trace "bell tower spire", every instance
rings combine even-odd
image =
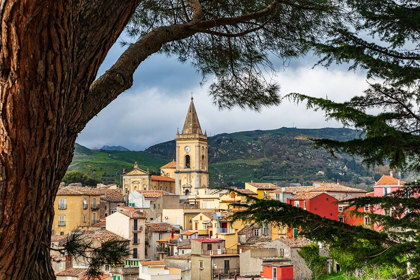
[[[208,188],[208,161],[207,136],[202,131],[194,103],[194,99],[191,92],[191,99],[185,120],[183,128],[181,133],[177,133],[176,138],[176,160],[175,183],[175,188],[176,194],[184,195],[197,194],[199,188]]]

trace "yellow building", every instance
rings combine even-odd
[[[213,218],[214,214],[213,212],[202,212],[191,219],[192,221],[192,229],[196,231],[198,231],[198,235],[205,236],[212,236],[212,224],[211,222]]]
[[[243,204],[247,203],[247,199],[248,199],[246,195],[253,197],[257,197],[257,193],[254,192],[247,189],[242,189],[232,188],[232,192],[229,192],[220,197],[219,205],[219,209],[223,209],[227,210],[232,208],[235,206],[232,204],[238,203]]]
[[[152,175],[147,171],[143,170],[138,167],[138,163],[135,162],[133,170],[123,174],[123,183],[124,185],[123,190],[123,194],[125,195],[134,191],[135,190],[141,191],[148,190],[161,190],[173,193],[175,192],[175,179],[166,176],[162,176]]]
[[[252,183],[245,183],[245,189],[247,189],[255,193],[257,193],[257,197],[260,199],[270,199],[270,193],[273,191],[281,189],[281,188],[271,183],[254,183],[250,182]]]
[[[175,179],[176,163],[175,159],[167,164],[161,167],[161,176],[163,176]]]
[[[232,253],[236,252],[238,243],[238,232],[246,225],[240,220],[233,222],[230,217],[233,213],[230,211],[224,211],[216,213],[211,221],[211,233],[210,238],[220,238],[225,240],[225,246],[227,252]]]
[[[52,235],[65,235],[72,231],[76,230],[80,226],[90,226],[99,222],[100,218],[100,190],[98,189],[87,187],[63,187],[58,190],[54,205],[54,209],[55,213],[52,231]]]
[[[206,188],[209,186],[208,165],[208,159],[207,136],[205,132],[203,135],[193,101],[192,97],[183,128],[181,133],[177,132],[176,139],[176,169],[175,174],[176,194],[184,195],[197,194],[197,190],[201,188]]]

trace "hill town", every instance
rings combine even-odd
[[[132,168],[122,174],[121,184],[98,184],[95,188],[78,184],[62,185],[58,191],[54,206],[55,214],[51,239],[51,260],[57,280],[85,279],[89,268],[89,258],[62,253],[67,242],[75,235],[98,247],[110,240],[126,244],[130,252],[119,265],[104,264],[101,268],[101,279],[126,280],[130,279],[155,280],[180,279],[313,279],[316,275],[312,266],[298,253],[301,249],[315,244],[320,256],[324,257],[325,274],[340,272],[340,263],[331,256],[326,245],[316,240],[310,240],[300,236],[300,228],[277,224],[252,224],[231,218],[233,213],[243,210],[240,205],[252,203],[253,199],[274,200],[289,204],[325,218],[354,226],[359,226],[379,231],[380,227],[370,221],[369,214],[392,215],[392,210],[369,206],[356,209],[345,200],[360,197],[381,197],[403,188],[406,183],[392,174],[383,174],[371,186],[371,192],[338,182],[314,181],[310,184],[286,183],[281,186],[271,182],[248,181],[241,186],[222,187],[210,184],[208,136],[201,127],[192,97],[183,128],[177,132],[173,151],[174,159],[160,167],[160,175],[141,168],[139,164],[148,165],[136,161],[132,163]],[[361,215],[351,215],[351,210],[358,210]],[[85,252],[86,257],[92,254],[94,250]]]

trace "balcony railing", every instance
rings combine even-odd
[[[93,211],[96,210],[97,210],[101,207],[97,204],[92,204],[91,206],[91,210]]]
[[[60,210],[66,210],[67,208],[65,204],[60,204],[58,208]]]
[[[202,250],[202,255],[213,255],[230,254],[236,254],[238,253],[237,249],[218,249],[214,250]]]
[[[234,233],[230,231],[229,228],[218,228],[217,231],[217,233],[225,234],[232,233]]]
[[[230,278],[236,277],[234,276],[240,274],[240,269],[238,268],[222,268],[220,269],[213,269],[213,274],[215,279],[216,278],[217,279],[219,275],[222,276],[227,276]]]
[[[65,221],[59,221],[58,226],[65,226],[66,225]]]

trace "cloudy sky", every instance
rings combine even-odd
[[[89,148],[99,148],[105,145],[121,145],[132,150],[143,150],[152,145],[174,139],[177,128],[182,128],[190,100],[190,92],[194,93],[194,101],[202,128],[209,136],[217,134],[260,129],[265,130],[283,127],[314,128],[331,127],[343,127],[340,123],[333,121],[325,121],[323,112],[307,111],[304,104],[297,105],[286,101],[275,107],[263,108],[259,113],[238,108],[220,111],[213,103],[208,94],[207,84],[200,86],[201,77],[192,66],[187,63],[182,64],[175,58],[169,58],[164,55],[155,54],[142,63],[135,74],[133,87],[125,92],[88,123],[86,127],[78,137],[77,142]],[[365,76],[359,72],[347,71],[346,67],[334,67],[327,69],[320,66],[313,68],[315,60],[307,57],[291,62],[288,68],[280,66],[274,78],[281,87],[281,95],[296,92],[319,97],[325,97],[337,101],[344,101],[357,94],[361,93],[367,86]],[[101,74],[111,66],[124,49],[117,42],[108,55],[100,70]]]

